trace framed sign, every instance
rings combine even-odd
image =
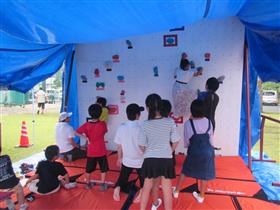
[[[118,105],[108,105],[109,113],[109,115],[115,115],[119,114],[119,110]]]
[[[163,41],[164,47],[170,47],[177,46],[178,42],[177,35],[175,34],[173,35],[164,35],[163,37]]]
[[[172,111],[169,115],[169,117],[171,117],[174,121],[176,124],[182,124],[183,122],[183,116],[179,117],[175,117]]]

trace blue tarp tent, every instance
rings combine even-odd
[[[72,53],[77,43],[91,43],[116,39],[166,30],[191,24],[203,18],[212,19],[237,15],[246,27],[246,39],[249,51],[250,86],[251,106],[252,145],[259,139],[260,113],[256,83],[258,75],[264,81],[280,82],[280,4],[279,0],[194,0],[152,0],[148,1],[120,0],[99,0],[85,1],[81,0],[63,1],[31,1],[1,0],[0,5],[0,87],[25,92],[31,89],[34,85],[55,73],[66,59],[66,70],[65,81],[68,82]],[[78,122],[77,85],[75,76],[75,58],[74,56],[69,99],[67,109],[75,113],[73,123]],[[243,85],[240,139],[240,155],[247,155],[247,143],[245,97],[245,79]]]

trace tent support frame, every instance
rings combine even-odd
[[[248,46],[245,42],[245,57],[244,55],[245,63],[245,69],[246,87],[246,106],[247,124],[247,135],[248,153],[248,167],[252,172],[252,165],[251,148],[251,122],[250,105],[250,92],[249,75],[248,57]]]
[[[68,81],[67,86],[64,105],[63,109],[65,113],[67,110],[68,103],[69,97],[70,86],[72,75],[73,62],[74,62],[75,51],[72,52],[71,60],[70,69],[68,77]]]

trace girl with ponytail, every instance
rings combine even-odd
[[[156,210],[161,205],[162,201],[158,196],[158,186],[161,181],[164,197],[164,205],[165,209],[172,210],[172,196],[171,179],[176,177],[174,163],[172,157],[172,153],[175,149],[179,141],[179,137],[176,129],[176,125],[173,120],[169,118],[165,118],[161,116],[161,97],[156,94],[151,94],[145,99],[146,108],[148,112],[148,120],[144,121],[139,134],[138,143],[140,148],[144,153],[144,161],[142,167],[143,175],[145,179],[144,185],[142,193],[140,209],[142,210],[146,209],[149,198],[152,190],[153,205],[152,203],[152,210]],[[172,147],[170,144],[172,141]]]

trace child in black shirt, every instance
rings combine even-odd
[[[60,189],[60,185],[62,184],[67,190],[76,186],[76,183],[69,183],[69,176],[63,164],[55,161],[58,158],[59,154],[59,150],[58,146],[54,145],[52,145],[47,147],[45,151],[45,155],[47,160],[41,161],[38,164],[37,169],[35,175],[30,178],[27,182],[26,184],[29,188],[30,191],[39,194],[45,194],[43,195],[50,194],[56,192]],[[60,180],[59,177],[63,177]]]
[[[214,131],[215,129],[215,113],[217,106],[219,102],[219,97],[216,93],[216,92],[218,89],[220,84],[223,81],[224,77],[214,78],[216,77],[212,77],[208,79],[205,86],[206,91],[200,92],[198,95],[198,99],[204,101],[205,109],[205,117],[209,119],[211,122],[213,126]]]

